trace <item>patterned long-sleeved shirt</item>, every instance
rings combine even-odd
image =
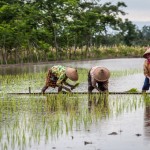
[[[67,77],[66,74],[65,70],[66,72],[66,67],[59,65],[55,65],[57,66],[53,66],[51,69],[52,73],[58,78],[56,85],[57,84],[58,86],[63,84],[61,83],[65,80],[66,80]]]

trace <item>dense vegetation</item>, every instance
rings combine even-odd
[[[35,62],[65,59],[79,59],[103,57],[109,53],[112,56],[116,57],[119,53],[123,56],[130,56],[133,49],[137,51],[132,55],[136,56],[140,56],[143,51],[141,47],[149,45],[150,26],[145,26],[140,30],[130,21],[128,19],[122,20],[121,16],[125,15],[124,8],[128,6],[123,2],[119,2],[114,5],[110,2],[102,4],[99,0],[90,1],[86,0],[1,0],[0,3],[0,64],[16,63]]]

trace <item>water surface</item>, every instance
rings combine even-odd
[[[32,97],[28,96],[6,96],[0,95],[0,149],[2,150],[6,149],[13,150],[39,150],[43,149],[48,150],[52,149],[65,150],[71,149],[74,150],[78,149],[85,150],[134,150],[150,150],[150,99],[148,96],[140,95],[109,95],[107,98],[107,103],[103,103],[105,98],[97,96],[91,104],[88,95],[62,96],[55,97],[55,96],[46,97],[42,96],[36,96]],[[70,66],[80,68],[85,68],[89,69],[93,66],[97,65],[101,65],[108,68],[112,72],[118,72],[116,76],[111,76],[109,83],[109,91],[126,91],[132,88],[137,88],[137,90],[141,91],[144,79],[143,70],[143,65],[144,59],[109,59],[106,60],[82,61],[78,62],[60,63],[66,66]],[[42,72],[45,71],[54,64],[45,64],[41,65],[36,65],[16,67],[4,67],[0,69],[0,74],[14,74]],[[83,82],[75,91],[87,91],[87,82]],[[9,84],[4,88],[12,90],[13,86],[9,87]],[[21,87],[25,92],[25,88],[22,84],[17,87]],[[40,92],[40,88],[38,85],[35,90]],[[48,88],[48,91],[55,91],[55,89]]]

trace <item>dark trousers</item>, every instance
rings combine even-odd
[[[88,75],[88,92],[92,92],[94,88],[92,85],[90,72],[89,70]],[[98,87],[101,91],[105,91],[109,89],[104,86],[106,83],[107,82],[97,82],[98,86]]]
[[[150,85],[149,80],[150,79],[146,77],[144,83],[143,87],[142,88],[143,91],[148,90],[149,90]]]

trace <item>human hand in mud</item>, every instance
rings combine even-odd
[[[64,88],[66,91],[71,93],[72,92],[70,88],[64,87]]]
[[[71,86],[71,90],[75,89],[79,84],[80,83],[76,83],[76,84]]]

